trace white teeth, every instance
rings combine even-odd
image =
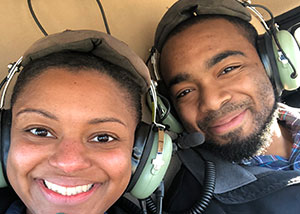
[[[47,188],[62,195],[67,196],[75,195],[80,193],[89,191],[92,188],[93,184],[89,184],[80,186],[70,187],[66,187],[55,184],[48,181],[44,180],[44,183]]]

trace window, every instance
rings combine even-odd
[[[299,46],[300,48],[300,23],[298,23],[294,31],[294,35],[296,39]]]
[[[275,22],[279,24],[279,27],[280,29],[291,30],[291,34],[292,32],[293,34],[292,30],[296,31],[296,27],[300,27],[300,6],[298,7],[293,9],[276,17],[275,18]]]
[[[275,22],[279,25],[279,29],[283,30],[287,30],[292,34],[294,35],[299,45],[300,45],[300,6],[298,7],[293,9],[276,17],[275,18]],[[268,24],[270,24],[270,21],[268,21]]]
[[[300,48],[300,6],[298,7],[293,9],[287,12],[276,17],[275,18],[275,22],[279,25],[279,29],[282,30],[288,30],[291,34],[295,35],[294,36]],[[296,89],[298,90],[292,91],[283,91],[283,93],[281,97],[281,101],[291,106],[300,108],[300,88]],[[270,24],[270,20],[266,23]]]

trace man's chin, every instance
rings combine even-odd
[[[201,147],[207,150],[208,150],[221,158],[231,162],[236,162],[238,163],[245,159],[249,159],[253,157],[262,146],[260,141],[255,141],[241,140],[228,143],[223,143],[221,142],[215,143],[215,141],[207,140]]]
[[[244,135],[242,129],[232,132],[222,136],[214,137],[207,137],[205,143],[201,147],[205,149],[210,151],[216,155],[221,157],[223,159],[227,160],[231,162],[235,162],[239,163],[243,160],[252,158],[253,156],[258,155],[268,147],[272,141],[272,136],[274,132],[274,126],[277,122],[277,115],[274,109],[267,118],[266,123],[261,127],[256,129],[251,135],[240,138]]]

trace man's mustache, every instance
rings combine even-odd
[[[198,121],[197,120],[197,124],[198,128],[205,132],[207,131],[211,123],[216,120],[234,111],[242,109],[245,109],[251,106],[253,102],[249,99],[248,99],[238,103],[226,103],[218,110],[212,111],[212,110],[207,112],[204,118]]]

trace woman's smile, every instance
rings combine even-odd
[[[102,186],[102,184],[98,183],[92,183],[84,185],[71,186],[67,185],[60,185],[50,182],[46,180],[38,180],[37,182],[39,187],[41,190],[45,198],[50,202],[54,204],[61,205],[74,205],[82,203],[87,200],[92,196],[94,192]]]

